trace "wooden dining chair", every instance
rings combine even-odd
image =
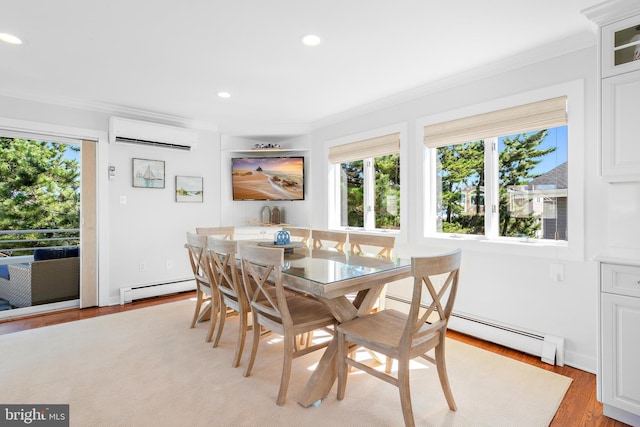
[[[260,325],[273,332],[283,336],[283,362],[280,386],[276,404],[282,406],[285,402],[291,373],[292,359],[299,357],[327,346],[328,341],[303,347],[296,345],[296,337],[318,329],[325,329],[331,332],[327,327],[335,324],[336,320],[326,306],[314,298],[306,295],[285,290],[283,283],[284,250],[280,248],[270,248],[248,245],[239,245],[239,253],[241,258],[243,282],[251,306],[253,322],[253,338],[251,356],[243,376],[250,375],[257,354],[261,333]]]
[[[350,253],[354,255],[373,253],[383,258],[390,259],[395,245],[395,236],[389,235],[380,235],[360,233],[349,233],[348,237],[350,248]]]
[[[291,237],[291,241],[299,241],[303,243],[308,245],[309,241],[311,237],[311,229],[307,228],[293,227],[283,227],[281,230],[289,232]]]
[[[206,342],[210,342],[213,334],[219,309],[218,304],[219,299],[215,285],[212,284],[211,277],[207,260],[207,236],[201,236],[188,232],[186,233],[187,241],[185,246],[188,250],[189,261],[193,272],[196,285],[196,305],[195,310],[191,324],[191,328],[195,327],[196,322],[209,318],[211,322],[206,337]]]
[[[412,274],[414,281],[412,298],[409,313],[405,314],[391,309],[387,309],[340,324],[336,327],[338,346],[338,384],[337,399],[342,400],[345,394],[347,377],[347,365],[364,371],[398,387],[405,425],[415,426],[410,395],[409,366],[410,360],[419,356],[436,365],[439,378],[449,408],[454,411],[457,409],[449,384],[445,360],[445,339],[448,322],[453,308],[458,286],[461,255],[462,250],[458,249],[450,253],[437,256],[412,258]],[[353,350],[353,346],[364,347],[398,360],[398,370],[397,377],[378,371],[372,367],[349,357]],[[424,354],[431,349],[435,349],[434,357]]]
[[[234,240],[235,226],[226,226],[224,227],[200,227],[196,228],[196,234],[201,235],[212,236],[228,240]]]
[[[313,242],[313,249],[322,249],[333,248],[342,254],[344,251],[344,247],[346,243],[348,234],[346,232],[319,230],[314,229],[311,233]]]
[[[250,307],[241,281],[239,268],[237,267],[236,258],[238,243],[233,240],[223,240],[208,236],[207,241],[208,255],[207,259],[209,263],[213,281],[217,287],[219,298],[219,311],[226,314],[229,308],[238,313],[239,317],[239,327],[235,353],[232,363],[232,367],[239,366],[243,351],[246,334],[249,328],[248,323],[250,311]],[[217,347],[224,328],[227,315],[221,315],[215,327],[213,347]]]

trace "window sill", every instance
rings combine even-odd
[[[537,241],[507,238],[497,239],[489,239],[482,237],[475,236],[447,235],[432,236],[425,236],[424,243],[428,246],[440,246],[444,248],[455,248],[459,247],[465,250],[476,251],[486,253],[493,253],[503,255],[522,256],[583,261],[584,257],[583,249],[574,247],[569,243],[565,241],[553,241],[549,240]]]

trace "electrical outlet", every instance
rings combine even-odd
[[[166,267],[166,269],[173,269],[173,260],[167,259],[165,263]]]
[[[144,272],[146,270],[146,266],[145,263],[140,263],[139,266],[139,270],[140,272]]]
[[[555,281],[556,282],[560,282],[564,281],[564,264],[555,263],[551,263],[551,280]]]

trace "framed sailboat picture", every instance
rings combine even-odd
[[[133,172],[133,176],[132,183],[133,187],[142,188],[165,188],[165,161],[132,158]]]
[[[176,202],[203,202],[203,177],[181,176],[176,176]]]

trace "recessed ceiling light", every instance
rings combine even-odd
[[[231,96],[232,95],[228,92],[222,91],[217,93],[218,97],[223,98],[230,98]]]
[[[307,34],[309,35],[305,35],[302,39],[302,43],[306,45],[307,46],[317,46],[321,44],[322,43],[322,39],[318,36],[313,34]]]
[[[0,41],[2,41],[11,44],[18,45],[22,44],[22,41],[17,37],[13,35],[5,33],[0,33]]]

